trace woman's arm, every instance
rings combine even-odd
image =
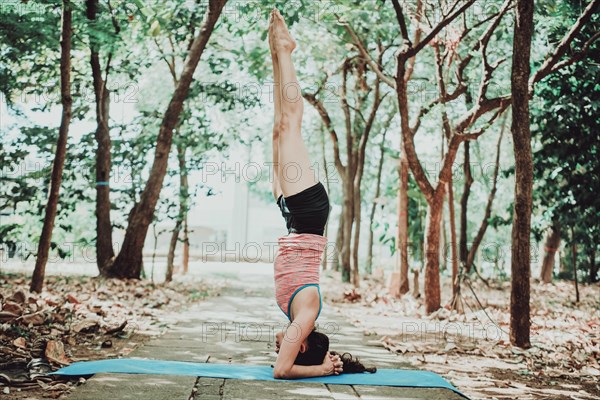
[[[323,362],[321,365],[305,366],[293,364],[290,370],[282,376],[278,374],[274,374],[276,379],[296,379],[320,376],[334,375],[339,375],[343,370],[343,364],[338,355],[333,356],[328,351]]]
[[[314,377],[327,375],[323,364],[310,366],[298,365],[293,364],[289,370],[285,371],[274,370],[274,378],[279,379],[296,379]]]
[[[278,355],[274,369],[274,377],[282,379],[290,379],[313,376],[319,376],[320,370],[319,366],[304,366],[294,365],[295,360],[301,348],[304,344],[306,339],[314,327],[314,319],[308,318],[302,313],[296,317],[286,330],[282,341],[281,341]]]
[[[307,336],[312,330],[314,326],[314,315],[306,315],[302,312],[288,328],[280,345],[277,360],[274,369],[274,378],[279,379],[295,379],[329,375],[342,373],[343,365],[338,355],[332,356],[327,352],[322,363],[318,365],[307,366],[294,364],[296,358]]]

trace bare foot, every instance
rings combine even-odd
[[[296,47],[296,42],[292,37],[282,16],[276,8],[271,13],[273,21],[273,42],[275,50],[278,51],[292,52]]]

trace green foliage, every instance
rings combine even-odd
[[[2,43],[0,54],[1,61],[0,66],[0,92],[4,93],[8,104],[12,105],[15,99],[23,96],[26,90],[38,93],[45,88],[36,83],[41,82],[56,81],[58,69],[55,64],[58,60],[59,40],[60,30],[56,28],[60,25],[60,1],[43,2],[33,1],[26,6],[15,2],[0,5],[0,43]]]
[[[391,1],[334,0],[329,2],[269,0],[229,0],[198,68],[173,139],[173,150],[156,218],[173,219],[178,217],[179,170],[175,148],[182,147],[186,154],[188,175],[201,170],[207,160],[227,158],[232,144],[245,146],[251,155],[261,154],[270,162],[271,99],[267,99],[273,74],[266,33],[269,13],[274,6],[283,13],[299,45],[293,56],[301,85],[305,91],[314,91],[325,76],[330,75],[328,86],[319,94],[340,135],[341,157],[345,163],[344,116],[340,106],[340,64],[346,57],[358,61],[358,54],[343,24],[347,20],[374,56],[380,44],[387,50],[380,66],[390,78],[395,75],[395,55],[402,41]],[[98,51],[103,69],[111,58],[107,81],[111,96],[111,128],[113,168],[111,180],[112,221],[116,228],[124,228],[132,205],[136,203],[146,182],[160,124],[191,43],[202,22],[208,2],[185,1],[99,0],[96,21],[86,18],[86,2],[73,2],[73,123],[63,181],[62,193],[53,247],[58,255],[67,256],[61,242],[93,243],[94,206],[95,196],[95,102],[90,66],[90,47]],[[39,236],[57,131],[57,122],[40,123],[33,115],[57,113],[59,79],[60,1],[28,1],[25,8],[0,6],[0,91],[8,104],[13,121],[0,138],[0,212],[5,219],[0,227],[0,241],[15,250],[18,243]],[[531,103],[535,159],[535,185],[534,235],[541,240],[542,229],[554,220],[574,229],[574,238],[564,237],[580,245],[581,266],[589,262],[589,248],[599,242],[598,163],[599,61],[598,43],[590,47],[590,61],[580,61],[541,82]],[[481,52],[471,50],[488,24],[476,25],[498,10],[503,1],[495,0],[480,4],[439,34],[441,50],[454,53],[443,69],[450,93],[457,87],[456,68],[459,61],[472,54],[474,59],[464,72],[470,95],[476,97],[483,68]],[[382,179],[382,206],[376,214],[375,238],[393,254],[396,250],[399,129],[396,117],[386,137],[386,159]],[[531,64],[535,70],[578,16],[586,2],[568,0],[536,2],[536,33]],[[510,241],[514,169],[509,137],[503,147],[497,197],[485,241],[501,244],[505,255]],[[501,22],[488,47],[490,65],[507,56],[494,74],[488,97],[508,94],[510,86],[510,54],[512,47],[512,16],[510,12]],[[419,56],[409,88],[411,122],[422,107],[438,97],[433,52],[429,44]],[[394,91],[383,84],[381,90],[389,94],[380,109],[368,144],[362,198],[366,211],[373,198],[381,135],[386,116],[397,112]],[[427,171],[441,162],[440,105],[425,117],[415,139],[420,160]],[[412,177],[409,183],[409,237],[412,261],[421,262],[426,203]],[[476,173],[469,203],[469,236],[478,227],[490,189],[489,176]],[[356,132],[362,129],[373,92],[358,90],[356,75],[350,73],[349,96]],[[492,128],[471,147],[475,173],[494,160],[497,128]],[[320,157],[319,116],[306,106],[305,133],[311,154]],[[446,7],[448,2],[424,2],[428,19],[420,22],[426,32],[441,18],[440,7]],[[463,115],[467,107],[463,96],[445,107],[452,121]],[[599,28],[597,14],[573,46],[574,51]],[[252,190],[271,202],[271,186],[265,179],[252,185]],[[415,2],[403,2],[412,39],[414,32]],[[212,193],[212,187],[195,185],[185,194],[191,204],[199,191]],[[340,203],[339,182],[332,182],[330,197],[335,205]],[[473,29],[453,48],[453,42],[465,24]],[[325,139],[326,160],[332,162],[332,146],[328,134]],[[459,199],[463,181],[454,178],[455,199]],[[376,75],[368,68],[365,76],[371,89]],[[364,95],[366,100],[358,107],[357,99]]]
[[[600,112],[600,87],[597,78],[600,74],[600,68],[596,60],[600,59],[600,47],[596,42],[589,50],[588,58],[573,64],[553,74],[538,85],[532,109],[532,133],[535,139],[534,156],[535,191],[534,196],[535,206],[541,213],[536,227],[538,231],[551,224],[560,224],[563,231],[563,238],[567,244],[577,244],[579,248],[579,262],[583,265],[590,265],[589,252],[597,248],[600,240],[600,227],[597,222],[600,218],[600,198],[596,195],[600,189],[600,137],[598,131],[598,118]],[[596,14],[575,43],[573,48],[581,48],[586,37],[600,29],[600,17]],[[561,4],[558,12],[567,20],[575,19],[580,11],[577,2],[568,1]],[[563,26],[553,27],[553,37],[560,37],[567,28]],[[567,263],[572,264],[572,257],[566,257]]]

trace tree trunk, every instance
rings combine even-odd
[[[580,297],[578,281],[577,268],[577,242],[575,236],[573,227],[571,225],[570,229],[571,237],[571,250],[573,269],[573,277],[575,289],[576,297],[576,303],[580,303]]]
[[[186,164],[185,147],[179,143],[177,146],[177,154],[179,169],[180,180],[179,199],[179,211],[176,219],[176,223],[172,233],[167,259],[166,282],[171,282],[172,280],[174,268],[174,262],[176,249],[184,219],[187,212],[187,201],[188,197]]]
[[[569,273],[568,264],[563,258],[563,256],[566,257],[560,250],[558,250],[559,254],[559,258],[558,256],[559,264],[559,275],[560,279],[568,279]],[[565,249],[566,253],[567,249]]]
[[[369,231],[368,252],[366,268],[366,272],[370,274],[372,273],[373,257],[374,235],[374,228],[373,226],[375,214],[377,206],[381,192],[381,180],[383,165],[385,157],[385,141],[387,130],[383,132],[382,142],[380,148],[380,155],[378,167],[377,171],[376,184],[376,189],[373,201],[371,206],[371,210],[369,218],[369,225],[371,229]]]
[[[184,247],[182,260],[183,270],[184,275],[188,273],[189,267],[189,237],[188,218],[188,214],[187,209],[184,216],[183,241],[183,245]]]
[[[448,253],[448,242],[446,224],[446,220],[444,214],[444,208],[442,204],[442,207],[440,221],[441,236],[440,251],[440,271],[447,271]],[[444,149],[445,145],[445,140],[448,136],[446,138],[442,132],[441,143],[441,150],[440,159],[443,163],[445,153]],[[446,115],[444,111],[442,111],[443,117],[443,122],[447,121]],[[452,133],[447,131],[445,132],[449,135]],[[447,128],[446,124],[443,124],[445,129]]]
[[[455,215],[453,193],[453,181],[452,176],[447,184],[448,190],[448,198],[450,226],[450,231],[452,266],[452,288],[453,298],[456,299],[459,294],[458,264],[457,243],[456,236]],[[458,302],[453,304],[459,304]]]
[[[398,260],[400,273],[400,283],[399,290],[401,295],[408,293],[410,289],[408,273],[409,273],[408,256],[408,192],[409,166],[406,158],[406,154],[403,141],[401,141],[398,165],[399,182],[398,197],[398,227],[396,247],[399,256]]]
[[[502,139],[504,134],[505,126],[507,117],[505,116],[502,122],[501,128],[496,147],[496,151],[495,166],[492,181],[492,187],[489,194],[482,222],[467,254],[466,269],[467,273],[471,271],[478,249],[482,241],[488,226],[494,200],[497,189],[497,180],[500,168],[500,156]],[[495,261],[497,265],[497,257]]]
[[[442,185],[437,191],[428,207],[427,212],[425,250],[426,263],[425,266],[425,282],[424,284],[426,313],[429,314],[439,309],[441,304],[440,287],[440,281],[439,277],[440,271],[439,259],[440,251],[440,232],[443,203],[445,192]]]
[[[72,12],[69,0],[63,0],[62,7],[61,30],[61,39],[60,44],[61,48],[60,65],[61,94],[62,112],[55,155],[52,168],[50,192],[45,210],[44,222],[37,253],[37,257],[30,287],[30,291],[39,293],[42,291],[45,275],[45,269],[48,258],[54,224],[55,220],[66,153],[68,135],[72,112],[71,81],[71,58]]]
[[[173,229],[170,241],[169,249],[167,257],[167,264],[165,280],[167,282],[171,282],[173,277],[174,265],[175,252],[178,240],[182,225],[182,220],[178,215],[176,222],[174,229]]]
[[[417,183],[427,199],[428,205],[426,228],[425,256],[426,260],[425,273],[425,292],[426,310],[428,314],[440,308],[439,258],[440,230],[442,203],[445,192],[442,185],[435,190],[431,186],[424,171],[420,168],[420,164],[414,147],[413,132],[409,124],[408,95],[406,83],[403,78],[406,72],[405,64],[406,60],[402,55],[397,55],[396,91],[400,116],[402,143],[407,162],[411,169]]]
[[[183,210],[182,215],[183,231],[184,229],[183,240],[183,254],[182,258],[183,270],[183,274],[187,274],[189,263],[189,246],[188,225],[189,203],[190,196],[186,155],[185,146],[179,154],[178,158],[180,170],[180,176],[181,194],[183,197],[183,202],[182,206]]]
[[[511,75],[511,83],[513,120],[511,128],[515,158],[515,194],[512,231],[511,262],[511,297],[510,338],[512,344],[524,348],[530,348],[530,243],[533,175],[529,106],[530,53],[533,28],[533,0],[517,0],[515,18],[513,50],[513,61]]]
[[[412,294],[414,298],[418,298],[420,297],[419,278],[419,271],[418,269],[414,269],[413,272],[413,294]]]
[[[96,120],[97,124],[95,138],[97,143],[96,160],[96,259],[98,268],[101,275],[105,276],[115,256],[112,241],[112,226],[110,216],[111,205],[110,200],[111,145],[109,122],[110,93],[102,76],[103,72],[100,62],[97,40],[92,32],[89,39],[91,53],[90,57],[96,105]],[[87,0],[86,5],[87,18],[91,21],[95,21],[97,12],[98,0]],[[109,54],[107,65],[105,69],[107,79],[110,68],[110,61],[112,54]]]
[[[442,206],[440,221],[440,233],[441,231],[440,240],[440,252],[439,256],[440,260],[440,271],[447,271],[448,251],[448,242],[446,225],[446,221],[444,213],[444,207]]]
[[[96,249],[97,265],[101,274],[105,275],[111,264],[115,256],[113,248],[112,231],[112,225],[110,215],[111,206],[110,197],[110,185],[109,187],[111,164],[111,141],[107,123],[109,115],[108,107],[109,101],[109,93],[106,89],[103,94],[105,107],[104,105],[102,112],[103,116],[101,117],[105,122],[99,123],[96,132],[97,149],[96,156],[96,206],[97,230]]]
[[[352,282],[357,289],[360,285],[359,272],[359,265],[358,256],[360,240],[361,209],[360,194],[357,199],[356,196],[354,200],[355,205],[354,216],[354,232],[352,252]],[[360,191],[360,185],[357,190]]]
[[[597,276],[598,270],[598,266],[596,263],[595,255],[596,253],[595,244],[591,244],[590,253],[590,266],[589,283],[592,284],[598,282]]]
[[[560,244],[561,237],[560,226],[558,223],[554,223],[547,231],[544,247],[544,257],[542,263],[540,276],[540,280],[544,283],[549,284],[552,280],[556,253]]]
[[[344,230],[341,254],[342,282],[351,282],[351,245],[354,214],[354,209],[353,188],[352,181],[345,175],[343,184],[344,188],[343,193],[343,204],[344,202],[343,211],[343,230]]]
[[[337,134],[334,129],[329,116],[323,104],[313,95],[305,93],[304,98],[317,110],[325,126],[330,132],[334,146],[334,159],[337,170],[342,179],[343,201],[342,217],[343,223],[343,230],[341,252],[342,282],[353,282],[356,287],[359,283],[358,248],[360,236],[361,190],[360,190],[364,168],[365,155],[369,134],[375,120],[377,111],[381,103],[379,78],[375,82],[374,100],[369,117],[365,121],[364,129],[359,130],[358,122],[362,116],[361,107],[366,98],[359,95],[353,120],[351,113],[351,108],[347,100],[347,90],[348,74],[353,72],[357,74],[356,86],[357,92],[367,90],[366,83],[366,64],[353,70],[351,60],[347,58],[342,68],[342,81],[340,101],[345,123],[346,148],[347,166],[343,165],[341,161]],[[380,47],[379,61],[383,56],[383,51]],[[358,137],[360,142],[355,143]]]
[[[577,267],[577,245],[574,240],[572,246],[573,271],[574,281],[576,296],[576,303],[580,303],[580,296],[578,284]]]
[[[407,78],[411,77],[407,73],[406,64],[407,58],[399,53],[396,57],[396,72],[395,87],[400,118],[401,136],[398,171],[399,175],[398,208],[398,224],[397,247],[400,251],[400,259],[398,260],[400,264],[400,293],[403,294],[409,292],[408,273],[408,178],[410,164],[408,159],[407,146],[407,142],[412,140],[413,133],[409,124],[409,110],[408,103]],[[411,60],[411,72],[415,61]]]
[[[194,40],[185,63],[177,86],[166,111],[159,130],[154,159],[149,178],[138,203],[134,205],[129,215],[127,228],[121,249],[110,271],[111,275],[122,278],[132,278],[139,279],[142,266],[142,252],[149,225],[151,223],[162,186],[167,167],[172,141],[173,130],[178,122],[193,76],[202,54],[225,4],[227,0],[210,0],[208,8],[200,32]]]
[[[470,194],[471,187],[474,181],[471,171],[470,160],[470,141],[466,141],[464,144],[464,160],[463,164],[464,182],[460,203],[461,204],[460,211],[460,223],[459,256],[460,262],[465,268],[464,274],[470,274],[470,267],[467,263],[468,249],[468,239],[467,235],[468,225],[468,220],[467,216],[468,212],[468,201]]]
[[[373,231],[374,229],[373,225],[377,204],[377,195],[371,205],[371,209],[369,217],[369,225],[370,227],[368,239],[368,249],[366,266],[365,270],[366,274],[372,274],[373,260],[374,233]]]
[[[344,216],[343,218],[344,212],[342,208],[342,212],[339,221],[338,225],[338,229],[336,237],[336,242],[335,249],[336,253],[334,258],[334,262],[332,268],[336,271],[340,271],[341,259],[341,249],[343,245],[344,229]]]
[[[360,283],[359,264],[358,255],[359,251],[362,210],[362,194],[361,187],[364,170],[366,151],[369,135],[376,117],[380,102],[380,93],[379,89],[380,85],[379,81],[376,81],[375,86],[374,103],[364,128],[361,133],[358,148],[352,152],[354,161],[348,165],[347,171],[354,171],[352,179],[353,196],[354,208],[353,212],[354,224],[354,234],[352,254],[353,283],[355,287],[359,287]],[[347,174],[352,176],[352,172]]]

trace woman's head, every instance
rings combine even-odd
[[[329,338],[325,334],[318,332],[314,329],[311,332],[301,345],[298,355],[295,361],[295,364],[300,365],[320,365],[323,361],[329,348]],[[284,339],[284,332],[280,332],[276,334],[275,350],[278,354],[281,343]]]
[[[308,336],[302,344],[294,364],[299,365],[318,365],[322,364],[326,355],[329,350],[329,340],[328,336],[313,329],[313,330]],[[354,357],[349,353],[340,354],[333,351],[329,353],[333,355],[338,355],[343,363],[343,373],[360,373],[367,372],[374,373],[377,369],[374,367],[367,368],[360,362],[358,358]],[[280,344],[283,339],[283,332],[276,335],[276,353],[279,350]]]
[[[302,346],[294,363],[298,365],[320,365],[323,361],[329,349],[329,338],[324,334],[313,330],[308,336]]]

